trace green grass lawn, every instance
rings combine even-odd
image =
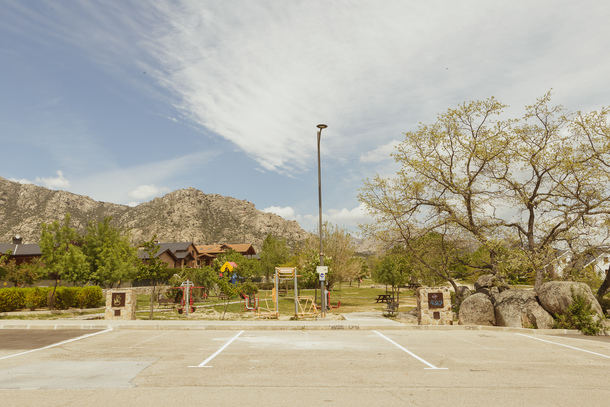
[[[374,311],[381,312],[386,309],[386,304],[374,302],[378,295],[387,293],[385,288],[372,288],[370,280],[362,283],[360,288],[356,283],[351,286],[347,284],[337,285],[331,290],[330,302],[333,307],[331,313],[345,313]],[[243,301],[238,297],[228,300],[222,300],[215,297],[211,297],[203,301],[195,301],[196,312],[192,317],[194,318],[215,312],[221,314],[226,311],[233,318],[254,318],[255,312],[245,310]],[[155,303],[154,319],[181,319],[186,317],[177,312],[178,304],[164,304],[160,306]],[[293,316],[295,311],[293,290],[289,288],[286,295],[280,295],[279,306],[281,316]],[[402,289],[400,297],[400,311],[408,311],[416,306],[413,290]],[[149,301],[149,295],[142,295],[137,296],[137,318],[148,319]],[[270,290],[262,290],[257,293],[263,314],[265,306],[273,311],[274,307]],[[318,309],[320,309],[320,289],[301,289],[298,296],[315,298]],[[340,308],[335,308],[340,303]]]

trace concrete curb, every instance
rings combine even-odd
[[[408,325],[393,321],[350,320],[316,321],[153,321],[142,320],[130,321],[98,321],[66,320],[62,321],[54,320],[16,320],[0,321],[0,329],[47,329],[51,330],[68,329],[106,329],[111,328],[115,330],[387,330],[426,331],[462,331],[469,330],[523,333],[533,335],[577,335],[581,333],[577,330],[559,329],[538,329],[469,325],[446,325],[442,326],[424,325]]]

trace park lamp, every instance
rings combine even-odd
[[[324,266],[324,258],[322,240],[322,209],[321,186],[320,144],[321,137],[321,133],[323,129],[327,128],[327,124],[318,124],[317,141],[318,167],[318,186],[319,208],[319,254],[320,266]],[[326,313],[326,304],[325,285],[325,281],[320,281],[322,317],[324,317]]]

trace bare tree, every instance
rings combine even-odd
[[[531,268],[540,271],[554,245],[580,235],[579,230],[589,229],[610,213],[610,178],[608,168],[609,109],[603,109],[597,112],[565,115],[561,107],[550,106],[550,92],[526,108],[525,115],[519,119],[500,119],[505,106],[494,99],[465,103],[438,116],[437,121],[429,125],[421,124],[417,130],[408,132],[393,156],[401,167],[394,178],[377,177],[366,182],[359,197],[377,221],[367,231],[380,237],[399,236],[407,246],[415,231],[461,234],[475,240],[489,251],[489,263],[481,266],[496,274],[499,270],[499,248],[507,241],[520,242],[519,247],[525,254]],[[541,281],[543,273],[537,273],[537,281]]]

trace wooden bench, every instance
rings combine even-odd
[[[394,302],[394,296],[390,294],[382,294],[378,295],[375,302],[378,303],[387,303]]]

